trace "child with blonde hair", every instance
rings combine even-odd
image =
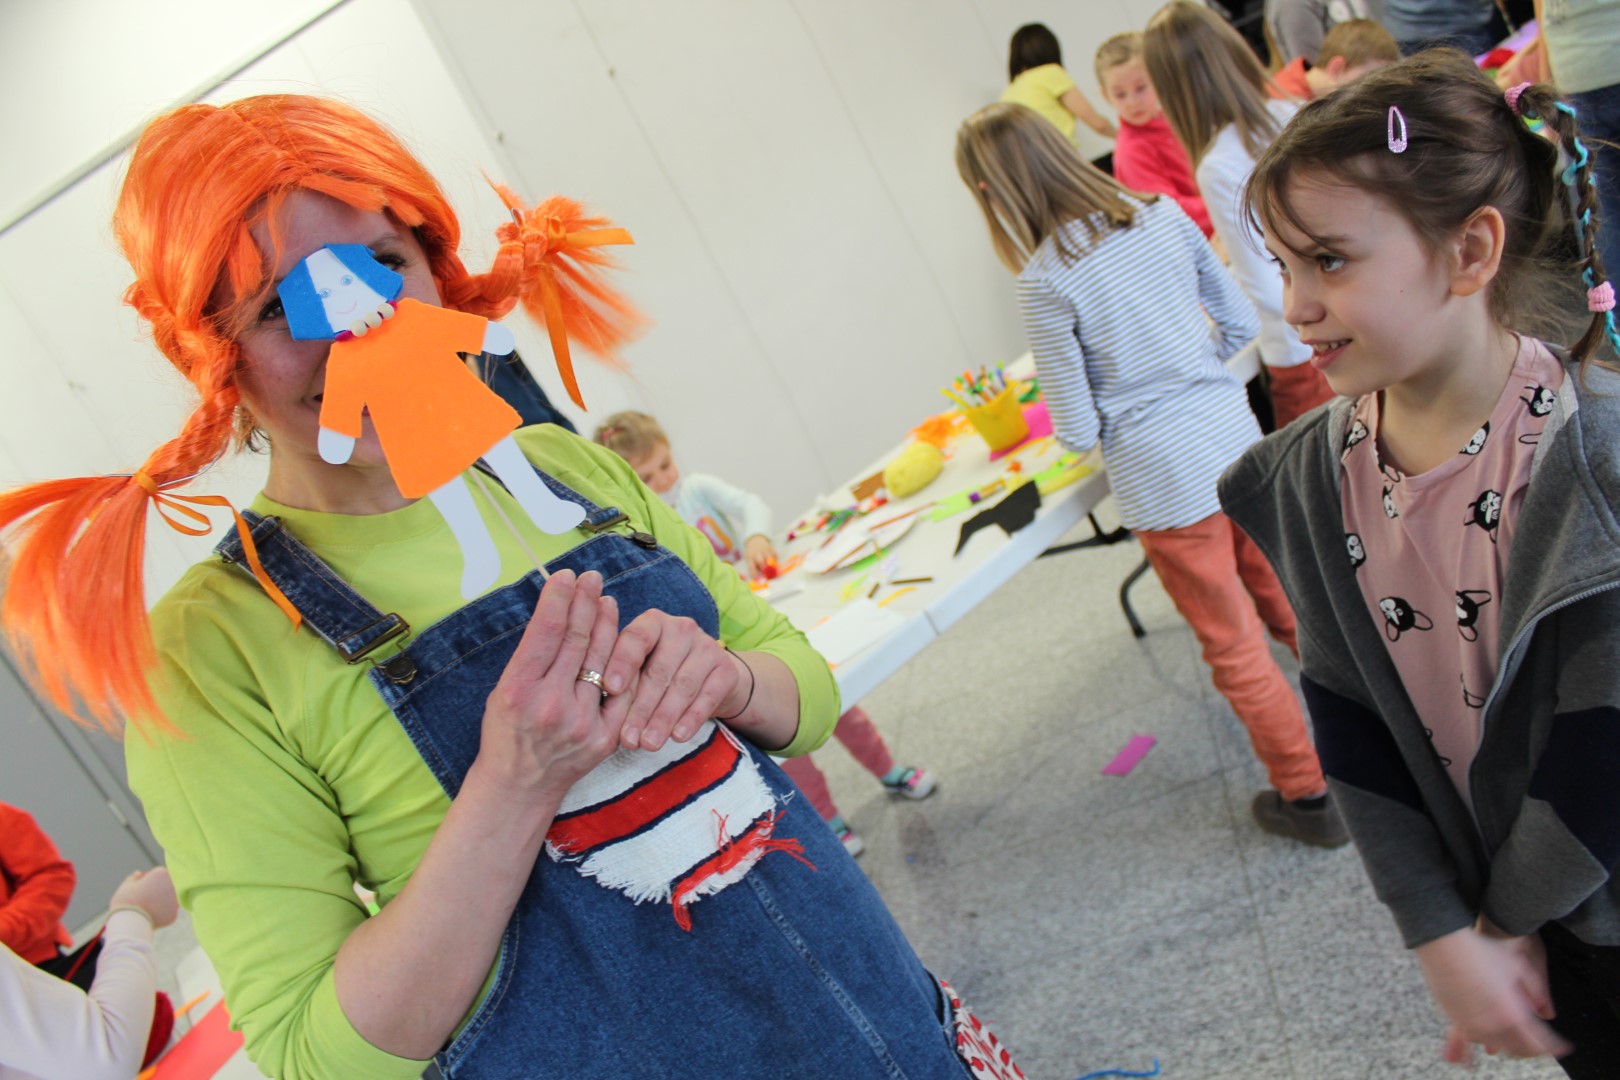
[[[1451,1025],[1444,1056],[1465,1062],[1474,1043],[1515,1056],[1557,1055],[1570,1077],[1620,1076],[1620,800],[1620,459],[1620,373],[1594,360],[1603,339],[1617,346],[1614,287],[1597,249],[1593,171],[1574,110],[1548,87],[1525,83],[1503,94],[1464,54],[1436,49],[1380,70],[1307,106],[1258,162],[1247,196],[1282,273],[1287,315],[1341,399],[1253,448],[1221,481],[1221,503],[1273,561],[1300,616],[1302,679],[1325,769],[1370,877]],[[1537,280],[1566,269],[1548,256],[1569,239],[1573,223],[1588,321],[1568,351],[1543,344],[1525,325],[1548,313]],[[1531,132],[1526,119],[1540,118],[1552,139]]]
[[[1322,38],[1314,60],[1298,54],[1272,76],[1277,86],[1287,95],[1304,100],[1313,100],[1371,71],[1401,59],[1399,45],[1382,25],[1370,19],[1349,19],[1333,26]]]
[[[770,533],[770,509],[761,497],[708,474],[682,474],[673,458],[668,439],[658,422],[646,413],[629,410],[610,415],[596,430],[595,440],[622,456],[650,489],[672,504],[679,516],[708,539],[723,560],[745,564],[757,576],[777,557]],[[845,711],[838,719],[832,734],[890,794],[917,801],[927,797],[936,789],[936,777],[926,769],[899,764],[864,708],[856,706]],[[854,832],[834,802],[824,775],[808,754],[782,761],[781,766],[852,855],[860,855],[865,842]]]
[[[1096,74],[1106,100],[1114,107],[1120,121],[1113,157],[1113,175],[1123,185],[1134,190],[1171,196],[1208,237],[1213,236],[1213,226],[1186,153],[1170,129],[1143,62],[1142,34],[1128,31],[1108,39],[1099,47],[1095,60]]]
[[[1202,4],[1175,0],[1153,16],[1144,34],[1144,60],[1168,122],[1190,158],[1215,231],[1227,254],[1230,270],[1260,315],[1259,347],[1277,428],[1332,398],[1331,388],[1308,363],[1311,354],[1297,340],[1282,313],[1281,285],[1264,252],[1260,237],[1241,206],[1242,188],[1255,160],[1291,117],[1297,105],[1271,98],[1272,84],[1249,46],[1221,16]]]
[[[1257,795],[1251,809],[1262,829],[1307,843],[1332,847],[1347,842],[1308,736],[1296,693],[1271,656],[1266,634],[1295,649],[1295,621],[1274,575],[1254,545],[1219,511],[1215,479],[1261,435],[1243,388],[1223,366],[1257,331],[1253,310],[1196,227],[1172,200],[1133,194],[1096,169],[1028,109],[995,104],[970,117],[957,134],[958,173],[981,206],[997,256],[1017,277],[1018,300],[1057,438],[1074,451],[1101,448],[1121,519],[1135,533],[1167,592],[1197,636],[1216,685],[1246,729],[1273,786]]]

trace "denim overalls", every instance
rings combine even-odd
[[[594,807],[564,805],[504,933],[492,989],[436,1061],[449,1077],[683,1078],[960,1080],[969,1073],[957,1052],[951,999],[922,965],[864,874],[768,755],[710,723],[687,745],[705,743],[733,761],[732,784],[751,785],[747,798],[765,798],[773,812],[763,819],[771,840],[754,858],[711,875],[684,907],[642,898],[573,848],[589,839],[557,842],[568,815],[582,836]],[[352,662],[371,663],[367,674],[446,793],[453,798],[478,750],[484,704],[532,615],[543,580],[534,572],[469,604],[436,624],[416,631],[368,604],[272,518],[250,517],[262,564],[314,631]],[[597,506],[542,472],[548,487],[587,508],[586,541],[549,563],[548,570],[599,571],[624,623],[651,607],[693,618],[712,636],[719,630],[714,599],[685,563],[646,534],[605,531],[626,519],[616,510]],[[685,800],[709,836],[717,829],[743,839],[750,822],[704,815],[705,789]],[[577,785],[570,797],[611,768],[634,768],[646,753],[620,751]],[[233,532],[218,547],[224,559],[241,564],[241,545]],[[662,822],[621,839],[627,844],[655,842]],[[690,765],[675,760],[654,779]]]

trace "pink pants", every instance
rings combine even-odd
[[[1220,512],[1185,528],[1134,531],[1163,586],[1202,644],[1203,658],[1212,670],[1213,682],[1248,731],[1255,754],[1266,767],[1271,784],[1289,801],[1321,794],[1327,787],[1294,690],[1273,659],[1265,638],[1266,632],[1297,654],[1294,614],[1272,568],[1251,539]]]
[[[866,770],[880,778],[894,769],[894,759],[887,745],[864,709],[856,705],[838,718],[833,735]],[[809,800],[812,806],[825,821],[839,816],[824,776],[808,755],[782,760],[782,768]]]

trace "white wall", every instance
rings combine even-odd
[[[629,377],[579,362],[590,418],[633,405],[663,419],[685,468],[717,472],[764,493],[783,519],[881,452],[943,401],[935,390],[963,367],[1010,357],[1023,349],[1008,277],[992,257],[982,223],[953,170],[954,129],[1004,84],[1006,39],[1022,21],[1047,21],[1064,41],[1069,68],[1090,93],[1090,55],[1105,36],[1143,23],[1158,0],[1033,3],[1008,0],[603,0],[346,0],[267,5],[236,0],[157,0],[133,6],[110,0],[0,0],[0,101],[30,103],[0,119],[0,223],[39,193],[65,189],[0,234],[0,483],[131,469],[176,428],[191,398],[117,299],[128,278],[106,226],[121,169],[120,135],[248,57],[264,55],[206,97],[218,101],[271,90],[341,94],[400,130],[440,177],[463,215],[470,264],[485,262],[504,211],[480,179],[480,168],[535,197],[562,191],[605,211],[637,236],[618,281],[655,321],[628,353]],[[153,592],[165,587],[208,545],[153,527],[148,575]],[[262,462],[239,458],[196,487],[246,501],[262,478]],[[562,397],[543,334],[514,316],[520,346],[550,390]],[[1085,132],[1088,153],[1107,148]]]

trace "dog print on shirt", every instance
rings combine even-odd
[[[1366,551],[1361,537],[1355,533],[1346,533],[1346,546],[1353,570],[1359,569],[1366,561]]]
[[[1469,456],[1477,456],[1484,448],[1490,434],[1490,424],[1487,420],[1482,426],[1470,439],[1459,453]]]
[[[1497,539],[1497,533],[1500,526],[1502,507],[1502,496],[1500,492],[1487,488],[1469,505],[1470,515],[1464,523],[1465,528],[1471,524],[1485,530],[1494,544]]]
[[[1545,417],[1551,413],[1555,399],[1554,392],[1540,385],[1524,387],[1531,392],[1530,396],[1521,398],[1526,404],[1532,416]]]
[[[1401,636],[1410,631],[1427,631],[1433,628],[1433,621],[1425,614],[1412,608],[1408,601],[1400,597],[1386,597],[1379,600],[1379,608],[1384,616],[1386,634],[1391,642],[1400,640]]]
[[[1355,418],[1345,437],[1343,451],[1344,453],[1368,437],[1369,431],[1364,422]]]
[[[1483,606],[1491,602],[1491,593],[1486,590],[1458,590],[1455,595],[1459,634],[1466,640],[1471,642],[1478,639],[1477,623]]]

